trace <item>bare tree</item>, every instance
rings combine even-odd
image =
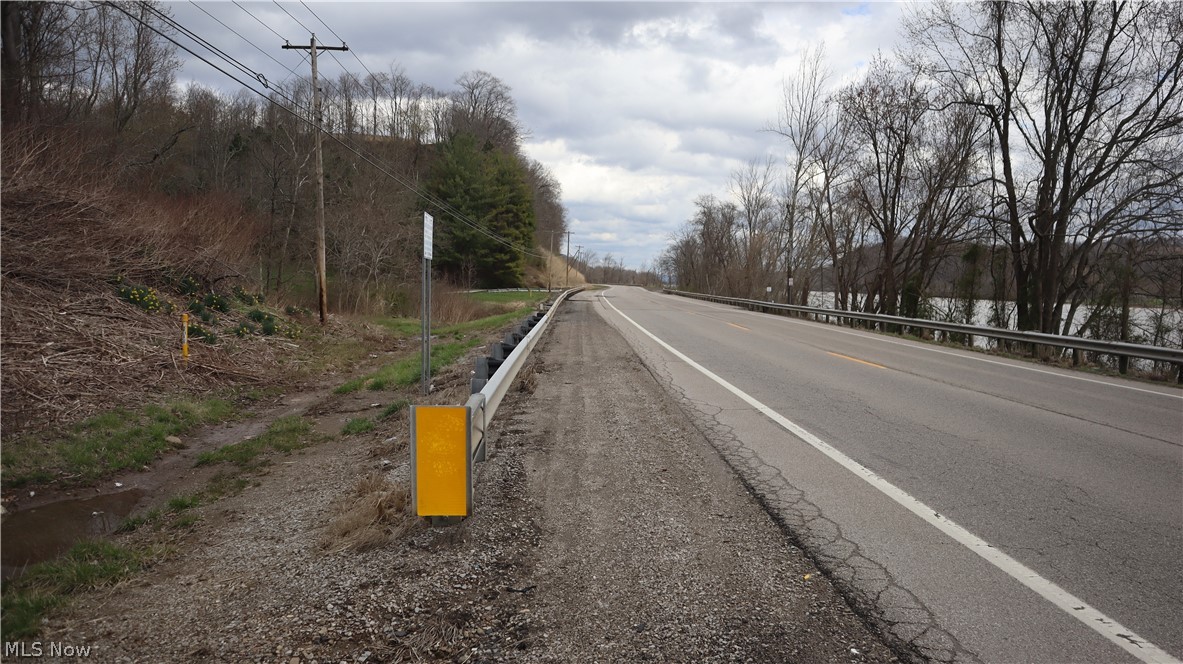
[[[994,3],[963,5],[942,2],[921,8],[907,23],[914,50],[910,58],[917,69],[939,83],[950,101],[968,106],[987,122],[998,161],[993,207],[1005,233],[1017,295],[1017,327],[1050,332],[1069,331],[1063,310],[1084,285],[1080,276],[1107,239],[1116,235],[1157,233],[1178,226],[1152,213],[1178,197],[1181,175],[1178,158],[1183,126],[1183,5],[1169,2],[1132,2]],[[1150,224],[1130,224],[1128,210],[1150,210]]]
[[[731,194],[738,202],[738,210],[741,216],[739,247],[744,253],[740,259],[744,282],[739,287],[744,297],[755,297],[761,293],[776,266],[778,251],[776,225],[774,215],[775,198],[774,193],[775,170],[772,157],[763,160],[751,159],[743,168],[733,173],[731,179]]]
[[[824,44],[806,51],[797,74],[782,83],[782,102],[773,131],[785,139],[789,149],[786,159],[786,173],[782,194],[783,214],[780,232],[785,271],[786,302],[793,303],[794,274],[801,274],[808,264],[815,264],[819,261],[816,253],[799,251],[798,237],[816,238],[812,224],[807,228],[809,188],[819,177],[825,178],[826,174],[819,171],[819,153],[826,138],[827,122],[832,119],[831,102],[826,98],[831,75],[826,66]],[[802,304],[808,304],[808,292],[796,300]]]
[[[452,96],[454,104],[452,126],[453,131],[471,132],[480,142],[509,151],[516,151],[522,132],[517,116],[516,104],[512,98],[509,86],[488,72],[477,70],[464,73],[455,81],[459,88]]]

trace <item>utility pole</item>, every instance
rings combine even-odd
[[[566,265],[565,288],[569,288],[570,266],[571,261],[570,252],[570,239],[571,231],[566,232],[567,237],[566,250]]]
[[[795,240],[794,235],[794,226],[793,211],[789,204],[786,204],[786,212],[789,217],[787,221],[788,240],[786,250],[786,305],[792,305],[792,292],[794,284],[793,273],[793,264],[794,244]]]
[[[554,251],[554,238],[556,233],[561,233],[562,231],[551,230],[550,233],[551,240],[550,245],[550,249],[551,257],[553,257]],[[548,262],[546,267],[548,278],[548,291],[551,291],[551,284],[553,275],[550,266],[548,257]]]
[[[575,256],[577,261],[578,260],[578,256],[580,256],[583,248],[582,245],[576,245],[576,251]],[[585,274],[585,279],[587,275]]]
[[[322,326],[327,322],[327,294],[324,199],[323,187],[324,183],[322,148],[322,126],[323,122],[320,91],[317,70],[317,50],[347,51],[348,47],[343,43],[340,47],[318,46],[313,32],[309,46],[283,44],[282,49],[310,50],[311,56],[312,88],[315,122],[315,174],[317,187],[317,270],[319,316]]]

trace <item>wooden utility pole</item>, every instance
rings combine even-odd
[[[552,290],[552,281],[553,273],[549,262],[550,258],[553,258],[554,250],[554,239],[556,233],[562,233],[563,231],[550,230],[550,250],[551,256],[547,258],[547,263],[546,267],[548,279],[548,291]]]
[[[569,288],[570,262],[571,264],[570,251],[570,239],[571,231],[566,231],[567,238],[566,251],[566,265],[565,288]]]
[[[311,56],[311,68],[315,131],[315,174],[317,187],[317,272],[319,311],[320,322],[323,326],[327,321],[327,297],[326,252],[324,202],[324,179],[322,149],[323,116],[321,108],[321,98],[317,70],[317,55],[319,50],[338,51],[348,51],[348,47],[343,43],[340,47],[318,46],[313,32],[309,46],[283,44],[282,49],[310,50]]]

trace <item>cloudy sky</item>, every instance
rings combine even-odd
[[[561,182],[570,222],[572,253],[578,244],[602,258],[609,254],[635,268],[653,260],[692,211],[693,200],[703,193],[726,197],[731,173],[752,159],[783,158],[785,146],[766,130],[777,116],[783,78],[793,75],[805,50],[823,41],[837,79],[853,79],[878,50],[892,50],[905,5],[895,3],[814,3],[454,2],[243,2],[167,2],[175,20],[276,82],[291,75],[247,40],[294,69],[302,62],[297,51],[282,51],[277,33],[295,43],[307,43],[311,29],[322,43],[335,43],[334,32],[353,50],[337,59],[354,74],[365,74],[355,55],[374,73],[401,66],[412,80],[450,91],[463,71],[487,70],[510,86],[523,124],[531,131],[524,151],[550,168]],[[187,58],[179,78],[234,91],[238,86],[202,62]],[[330,58],[320,59],[321,72],[336,78],[342,66]]]

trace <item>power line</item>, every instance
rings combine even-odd
[[[163,22],[208,50],[223,61],[259,82],[273,93],[287,100],[297,109],[301,108],[299,101],[292,97],[284,90],[272,87],[268,82],[263,74],[252,69],[226,53],[178,22],[170,16],[156,9],[147,3],[141,3],[141,7],[148,9],[155,16]],[[267,95],[253,88],[201,56],[162,33],[149,24],[125,11],[120,7],[120,11],[138,21],[196,57],[209,64],[253,92],[266,98]],[[109,6],[114,6],[111,2],[106,2]]]
[[[311,7],[302,0],[299,2],[327,29],[340,41],[344,44],[345,40],[340,37]],[[364,63],[357,54],[356,50],[351,50],[351,54],[371,77],[376,79],[377,77]]]
[[[300,0],[300,4],[306,8],[314,17],[340,41],[344,44],[345,40],[341,38],[338,34],[319,17],[303,0]]]
[[[228,30],[250,45],[277,64],[282,67],[293,75],[299,75],[296,71],[289,67],[253,42],[248,39],[212,14],[192,0],[188,0],[191,4]]]
[[[299,25],[312,35],[313,31],[306,26],[298,19],[284,8],[277,0],[272,0],[274,4],[278,7],[286,14],[294,20]]]
[[[538,258],[543,256],[485,228],[450,204],[421,189],[400,176],[390,171],[369,154],[346,142],[330,132],[323,132],[332,140],[428,203],[447,213],[460,223],[503,245],[527,255]],[[315,130],[319,131],[317,124],[291,108],[285,106],[273,97],[262,92],[146,21],[142,18],[127,11],[117,3],[108,0],[95,3],[112,7],[241,85]],[[194,41],[230,64],[235,63],[235,68],[245,69],[249,76],[263,83],[266,78],[241,64],[167,15],[157,12],[144,2],[141,7],[147,7],[156,15]],[[298,109],[300,104],[281,90],[272,89],[273,94],[288,100]]]
[[[274,34],[280,39],[286,39],[272,28],[271,26],[264,22],[237,2],[237,0],[230,0],[237,6],[246,13]]]

